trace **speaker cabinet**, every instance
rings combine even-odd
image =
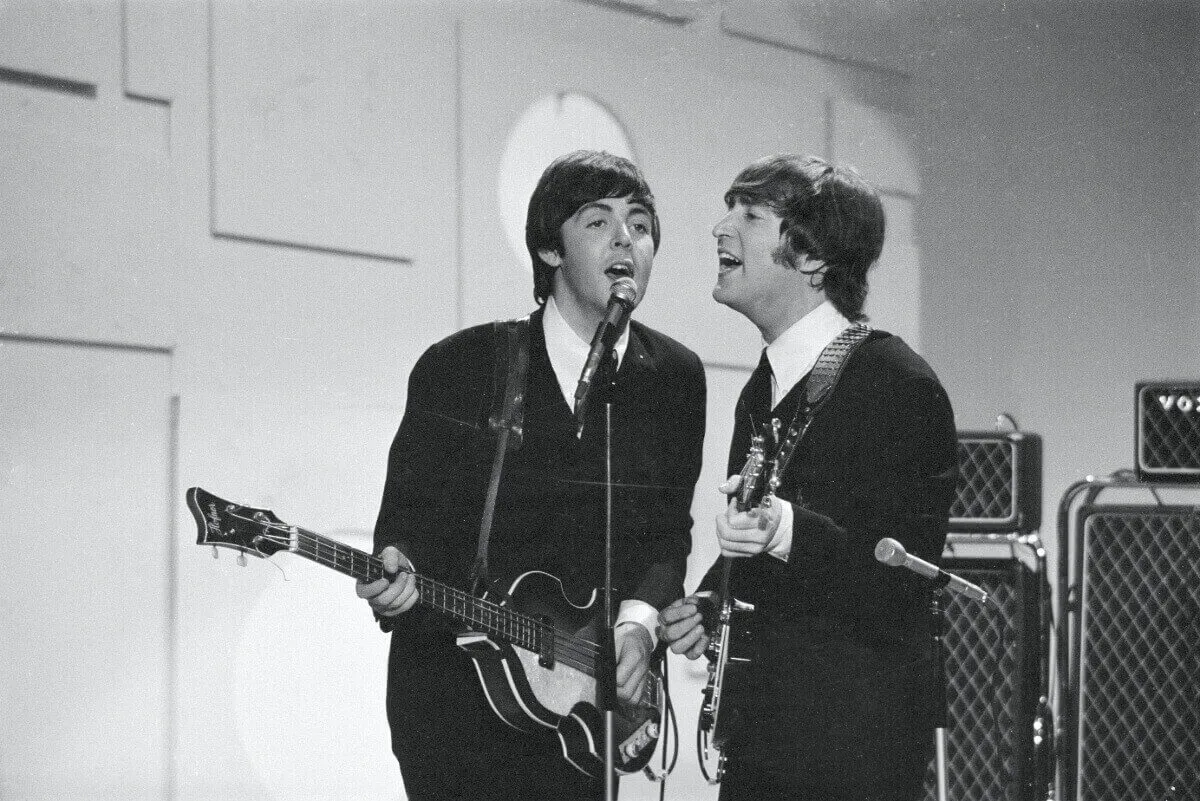
[[[944,594],[944,649],[947,678],[946,773],[948,797],[960,801],[1028,801],[1045,796],[1045,789],[1052,780],[1047,741],[1039,744],[1037,732],[1051,726],[1042,698],[1048,643],[1045,624],[1046,576],[1032,549],[1014,539],[972,549],[982,552],[971,556],[963,555],[968,548],[956,546],[952,537],[941,566],[986,590],[995,603],[986,607],[952,593]],[[926,784],[926,798],[936,799],[935,765],[931,765]]]
[[[1041,460],[1042,443],[1039,435],[1022,432],[1000,432],[960,431],[958,437],[959,473],[956,496],[950,511],[949,531],[958,532],[1030,532],[1039,529],[1041,520],[1042,471]]]
[[[1135,472],[1139,481],[1175,482],[1200,482],[1200,381],[1144,381],[1136,384],[1135,392],[1136,436]]]
[[[1073,611],[1075,615],[1065,729],[1070,737],[1063,798],[1093,801],[1200,799],[1200,563],[1200,505],[1133,506],[1084,504],[1078,508],[1075,527]]]

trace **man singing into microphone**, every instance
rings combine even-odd
[[[733,489],[754,433],[763,433],[768,461],[795,445],[770,505],[738,513],[734,504],[715,523],[722,556],[732,561],[731,594],[757,607],[750,617],[750,641],[738,646],[754,660],[745,674],[728,674],[720,714],[733,722],[720,801],[914,801],[920,797],[941,711],[932,649],[928,586],[911,572],[884,566],[873,555],[880,538],[894,537],[910,552],[935,562],[941,555],[956,478],[956,432],[951,406],[932,369],[899,338],[880,331],[854,331],[849,338],[861,337],[816,413],[806,414],[809,381],[827,385],[829,356],[814,370],[823,351],[864,316],[868,270],[881,254],[884,238],[884,211],[878,195],[853,169],[784,154],[759,160],[740,172],[725,196],[728,211],[714,227],[718,275],[713,298],[746,316],[762,331],[764,356],[737,402],[726,492]],[[708,644],[698,593],[674,603],[659,616],[672,650],[696,659]],[[701,583],[701,591],[719,588],[720,560]]]
[[[705,373],[695,353],[627,316],[646,291],[661,234],[653,197],[640,171],[626,159],[600,152],[578,151],[559,158],[546,169],[529,201],[526,232],[538,309],[528,317],[521,444],[506,455],[494,507],[487,558],[488,578],[506,588],[513,579],[533,569],[557,576],[573,602],[583,606],[605,577],[607,405],[611,404],[612,533],[617,697],[623,701],[641,698],[654,645],[658,610],[680,595],[690,544],[690,501],[700,469],[705,417]],[[402,571],[396,578],[357,586],[391,637],[387,707],[394,748],[409,799],[584,799],[604,797],[605,781],[588,777],[568,763],[553,730],[525,733],[509,727],[492,712],[469,657],[456,646],[452,626],[419,605],[413,576]],[[406,410],[393,444],[375,536],[377,550],[391,572],[410,564],[421,574],[466,589],[470,581],[499,438],[488,426],[508,386],[506,339],[490,324],[464,330],[428,348],[411,372]],[[589,366],[580,420],[574,414],[585,363]],[[601,352],[589,354],[599,334]]]

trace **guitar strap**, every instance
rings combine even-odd
[[[842,332],[823,349],[807,379],[804,402],[799,406],[783,442],[777,453],[770,483],[770,494],[777,487],[799,441],[805,433],[815,414],[831,395],[851,355],[870,334],[873,329],[860,322],[853,324]]]
[[[869,335],[872,329],[863,323],[855,323],[841,333],[821,353],[810,375],[806,391],[806,401],[811,415],[824,402],[840,377],[851,354]]]
[[[524,400],[529,359],[529,317],[493,323],[495,348],[492,413],[489,417],[489,429],[498,435],[495,453],[479,531],[476,554],[469,578],[472,592],[477,594],[485,588],[488,581],[488,546],[500,481],[506,452],[520,448],[523,438]],[[503,395],[496,394],[502,385]]]

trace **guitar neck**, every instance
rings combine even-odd
[[[554,630],[551,626],[529,615],[520,613],[446,584],[414,572],[418,590],[418,603],[448,616],[469,626],[536,653],[542,653],[543,637],[553,637]],[[389,576],[379,558],[319,534],[296,528],[288,549],[293,553],[362,581],[370,582]]]

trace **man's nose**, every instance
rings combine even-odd
[[[630,245],[632,240],[627,224],[623,222],[617,222],[614,227],[613,238],[613,245],[619,247],[625,247]]]
[[[729,221],[732,215],[732,211],[728,212],[717,221],[712,230],[713,236],[718,238],[729,233]]]

